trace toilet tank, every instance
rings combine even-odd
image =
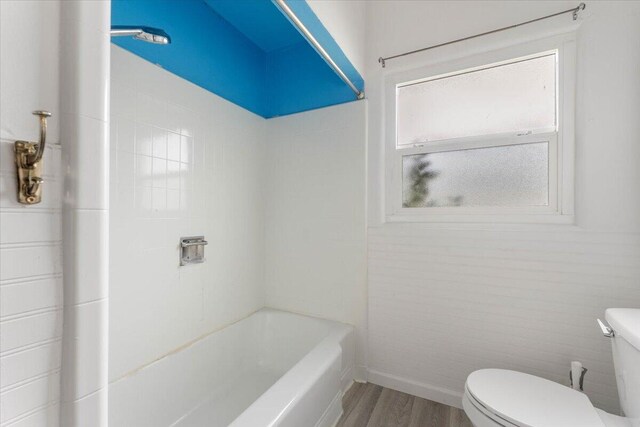
[[[633,418],[640,418],[640,309],[629,309],[618,308],[606,310],[605,318],[615,333],[612,340],[613,359],[619,396],[620,404],[625,416]]]

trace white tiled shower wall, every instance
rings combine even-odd
[[[110,221],[110,382],[208,333],[246,316],[264,305],[264,240],[265,120],[161,69],[117,47],[112,46],[111,208]],[[206,263],[179,267],[179,237],[203,235],[210,243],[205,249]]]
[[[62,320],[62,190],[61,155],[58,123],[60,119],[58,81],[59,1],[44,2],[0,2],[0,49],[2,53],[0,103],[0,426],[19,427],[29,425],[57,426],[59,415]],[[54,115],[49,122],[48,142],[44,157],[44,185],[43,202],[38,205],[26,207],[17,203],[13,143],[17,139],[37,141],[39,133],[37,120],[30,112],[37,109],[49,109]],[[34,47],[47,46],[36,55],[32,54]]]
[[[356,375],[362,379],[365,365],[366,287],[366,135],[366,100],[268,120],[267,180],[266,225],[266,302],[268,306],[335,320],[355,325],[358,339],[356,365],[360,368]]]

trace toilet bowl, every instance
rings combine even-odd
[[[468,377],[463,398],[463,407],[475,427],[606,427],[619,426],[632,427],[628,419],[607,414],[595,408],[585,394],[554,382],[534,376],[515,371],[496,369],[487,369],[474,372]],[[611,416],[605,418],[600,413]],[[608,420],[617,424],[607,424]]]
[[[552,381],[520,372],[502,369],[485,369],[473,372],[467,379],[463,399],[463,407],[474,427],[640,427],[640,309],[608,309],[605,317],[613,329],[608,330],[606,336],[612,338],[614,360],[621,407],[627,417],[613,415],[594,407],[586,394]]]

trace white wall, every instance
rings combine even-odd
[[[59,410],[62,321],[62,234],[61,226],[62,192],[61,155],[58,125],[60,118],[58,80],[58,58],[60,6],[59,1],[1,1],[0,6],[0,50],[2,57],[0,64],[0,121],[0,424],[15,422],[12,426],[38,425],[58,426]],[[13,155],[13,142],[18,139],[37,141],[39,137],[38,120],[31,112],[37,109],[45,109],[54,113],[49,122],[47,149],[44,155],[44,175],[43,200],[41,204],[28,206],[18,204],[16,198],[16,174]]]
[[[638,136],[640,132],[640,81],[637,76],[640,65],[640,2],[588,2],[577,34],[576,189],[576,226],[538,226],[384,224],[383,104],[381,90],[385,73],[415,67],[565,30],[572,25],[570,14],[524,28],[389,62],[385,71],[380,68],[376,58],[447,41],[574,7],[573,2],[444,2],[378,1],[367,3],[367,47],[366,70],[370,113],[369,124],[369,362],[370,380],[459,406],[466,375],[478,368],[503,367],[532,373],[567,384],[569,361],[580,360],[587,366],[586,392],[596,405],[614,411],[618,408],[609,341],[602,337],[594,321],[610,306],[640,307],[640,196],[636,185],[640,180]]]
[[[355,325],[358,333],[357,365],[364,366],[366,285],[366,179],[366,101],[360,101],[279,118],[267,121],[268,139],[266,186],[266,304],[271,307],[340,321]]]
[[[364,77],[365,67],[365,56],[366,2],[362,0],[309,0],[308,4],[316,15],[338,44],[359,73]]]
[[[110,382],[208,333],[243,318],[264,305],[264,196],[265,120],[250,113],[117,47],[112,46],[112,88],[110,257]],[[208,242],[205,264],[179,267],[179,237],[204,235]]]

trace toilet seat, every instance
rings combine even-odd
[[[491,419],[498,425],[524,427],[604,427],[605,425],[586,395],[563,385],[534,376],[514,371],[498,369],[485,369],[474,372],[468,377],[465,389],[466,396],[476,409]]]

